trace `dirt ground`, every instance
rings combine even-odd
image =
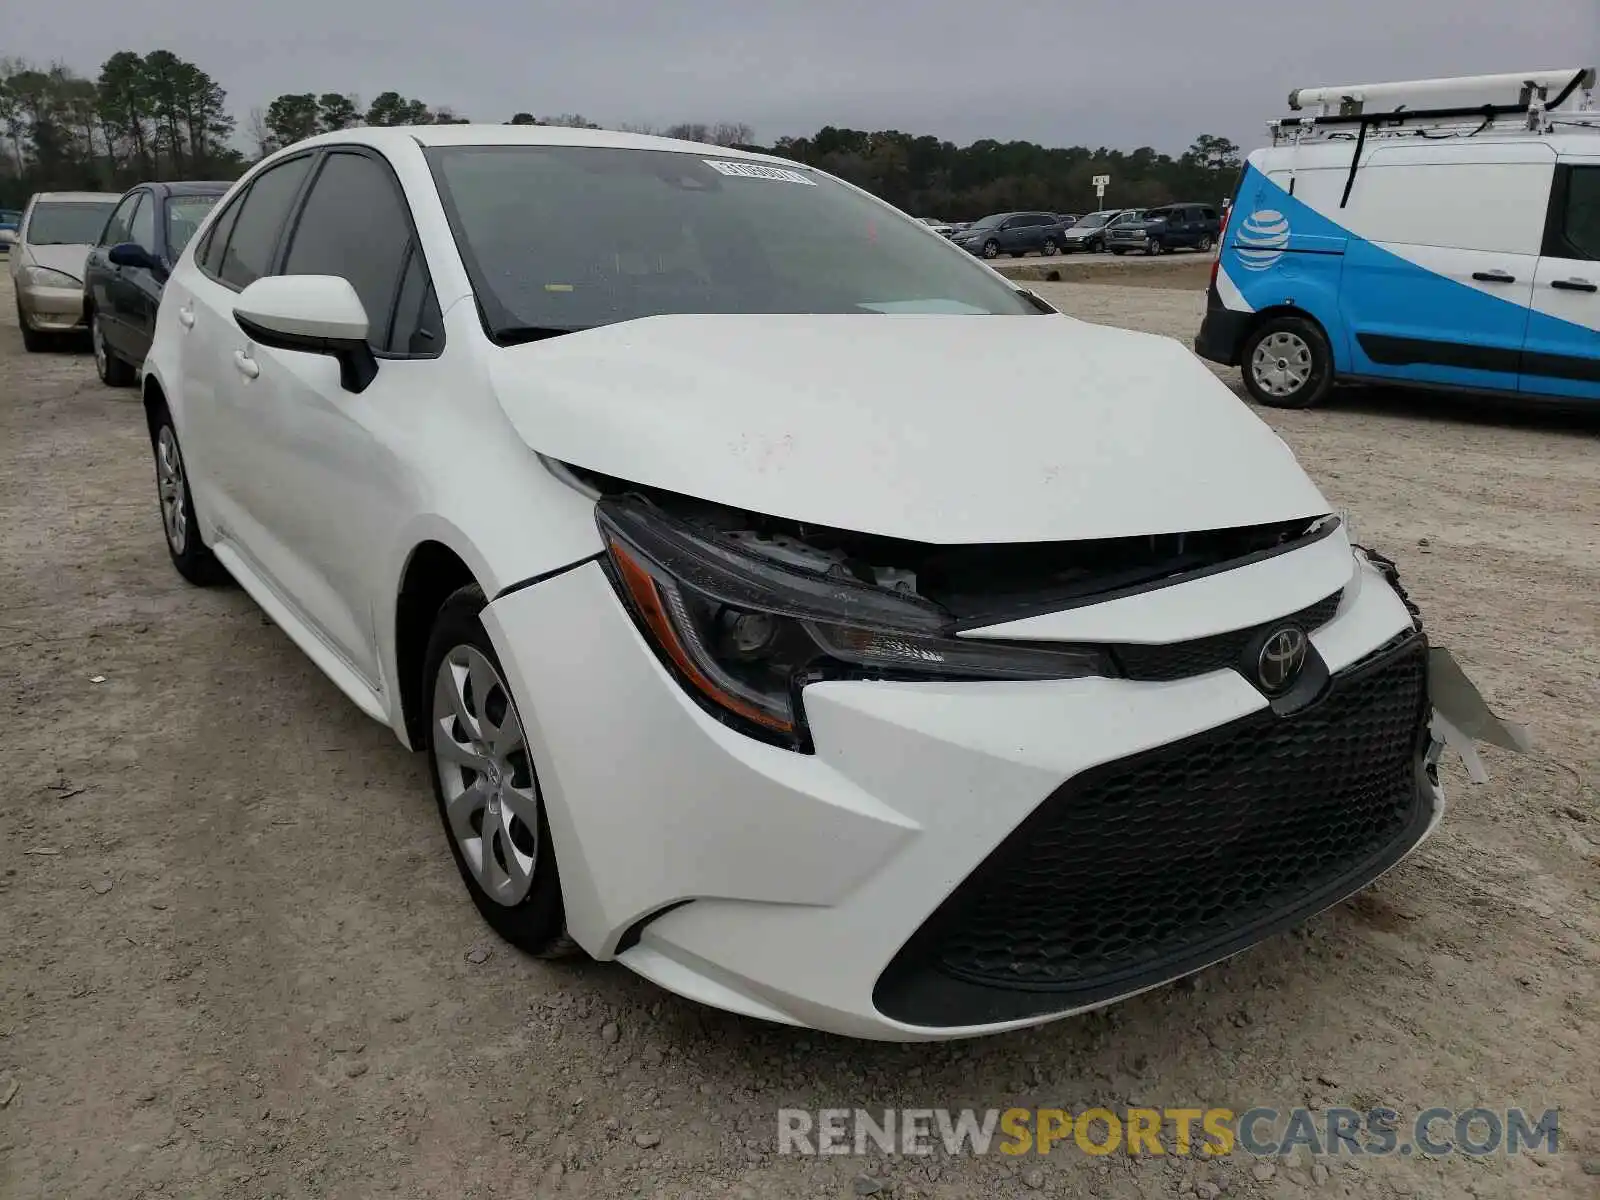
[[[1600,1180],[1600,424],[1392,393],[1354,392],[1311,414],[1265,413],[1336,504],[1350,508],[1360,539],[1396,557],[1436,639],[1452,647],[1500,711],[1530,725],[1540,750],[1528,759],[1489,750],[1487,786],[1447,771],[1452,808],[1438,836],[1366,894],[1216,969],[1084,1019],[981,1042],[908,1047],[860,1044],[726,1016],[671,997],[614,965],[534,963],[490,938],[457,882],[421,762],[350,706],[238,589],[200,591],[184,586],[165,558],[141,413],[133,393],[101,388],[83,351],[27,355],[0,293],[0,758],[0,1197],[693,1197],[1009,1197],[1596,1196]],[[1353,1106],[1561,1109],[1561,1152],[1526,1156],[1304,1160],[1085,1157],[798,1158],[776,1154],[777,1108],[1130,1105]],[[1174,288],[1042,282],[1039,290],[1070,313],[1189,338],[1202,301],[1192,277]],[[1059,393],[1040,402],[1069,403],[1072,372],[1063,362]]]

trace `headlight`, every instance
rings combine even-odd
[[[81,280],[63,272],[39,266],[25,266],[19,273],[21,279],[24,284],[37,287],[78,288],[82,286]]]
[[[639,500],[606,498],[597,503],[597,522],[608,549],[611,579],[649,642],[693,697],[725,723],[790,748],[808,747],[799,694],[807,683],[828,678],[1040,680],[1113,674],[1109,659],[1098,649],[955,638],[953,618],[942,608],[916,596],[893,593],[844,575],[798,570],[721,543]]]

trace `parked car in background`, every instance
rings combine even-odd
[[[949,223],[938,219],[937,218],[918,218],[924,224],[943,236],[949,237],[955,228]]]
[[[952,241],[974,254],[991,260],[1003,253],[1016,257],[1035,251],[1049,255],[1057,253],[1060,247],[1061,225],[1057,215],[1047,212],[1017,212],[996,214],[984,217],[954,234]]]
[[[1107,226],[1130,210],[1108,209],[1094,212],[1080,217],[1061,233],[1061,248],[1064,253],[1079,251],[1096,251],[1104,249],[1104,239]]]
[[[0,209],[0,252],[7,252],[15,239],[22,215],[21,210]]]
[[[1181,248],[1191,248],[1204,252],[1211,250],[1221,229],[1220,214],[1215,206],[1196,204],[1174,204],[1151,209],[1145,212],[1143,219],[1116,225],[1106,232],[1106,246],[1114,254],[1123,254],[1133,250],[1153,255]]]
[[[132,385],[150,344],[165,283],[180,255],[211,209],[232,184],[225,182],[146,183],[129,190],[116,206],[86,261],[83,288],[84,321],[89,326],[96,367],[102,381],[111,387]]]
[[[119,198],[115,193],[60,192],[35,194],[25,209],[9,256],[18,322],[26,351],[46,350],[50,335],[82,329],[84,264],[90,249],[96,242]]]

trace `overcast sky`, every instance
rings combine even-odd
[[[7,5],[3,50],[42,63],[59,60],[90,77],[115,50],[169,48],[210,72],[225,89],[242,132],[251,109],[284,92],[354,92],[362,102],[391,89],[481,120],[504,121],[515,111],[580,112],[602,122],[744,121],[762,142],[831,125],[931,133],[963,144],[981,137],[1180,151],[1200,132],[1220,133],[1253,148],[1292,87],[1577,66],[1600,61],[1600,0],[1538,0],[1510,5],[1482,0],[1020,0],[893,2],[866,0],[567,0],[267,0],[78,0]]]

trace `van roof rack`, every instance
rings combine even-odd
[[[1600,130],[1600,115],[1592,106],[1597,71],[1589,67],[1294,89],[1287,98],[1290,110],[1302,114],[1269,121],[1273,144],[1354,138],[1363,144],[1369,136],[1470,136],[1487,131],[1544,134],[1561,125]],[[1429,101],[1449,100],[1429,108]]]

